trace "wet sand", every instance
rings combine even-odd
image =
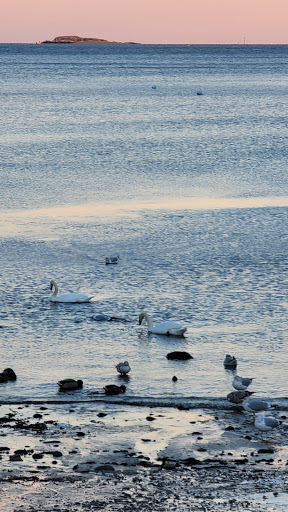
[[[0,406],[1,439],[0,444],[1,467],[0,476],[1,506],[5,512],[30,512],[49,511],[68,512],[94,510],[121,511],[224,511],[228,510],[275,511],[288,511],[288,429],[286,411],[271,411],[282,423],[278,429],[262,436],[256,431],[249,414],[236,407],[230,406],[225,409],[197,408],[188,410],[169,407],[140,407],[116,403],[75,403],[5,404]]]

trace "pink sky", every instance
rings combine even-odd
[[[3,0],[5,4],[1,6],[0,29],[0,42],[22,42],[33,43],[39,40],[52,39],[59,35],[76,35],[120,41],[131,41],[143,43],[165,43],[226,44],[241,43],[245,40],[249,44],[288,44],[288,0]]]

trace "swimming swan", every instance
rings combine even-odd
[[[57,283],[53,280],[51,280],[50,283],[50,290],[54,290],[54,291],[50,297],[50,301],[54,302],[69,303],[85,303],[90,302],[90,301],[93,297],[94,296],[89,297],[83,294],[74,292],[63,294],[59,296],[58,295],[58,287]]]
[[[144,318],[148,325],[148,332],[157,334],[168,335],[183,336],[187,329],[186,327],[183,327],[179,324],[173,321],[164,321],[154,325],[149,316],[146,312],[142,312],[139,316],[139,324],[140,326]]]

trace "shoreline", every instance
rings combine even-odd
[[[132,510],[154,511],[169,510],[205,511],[248,510],[258,511],[287,510],[281,506],[288,488],[288,471],[287,460],[288,448],[286,414],[277,409],[277,415],[282,421],[280,428],[262,438],[251,422],[249,414],[234,410],[201,408],[178,410],[165,407],[140,407],[98,402],[68,403],[45,404],[0,405],[1,441],[0,453],[1,459],[0,488],[5,512],[20,510],[27,512],[51,511],[55,507],[60,511],[105,510],[109,511]]]

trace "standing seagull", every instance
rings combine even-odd
[[[242,403],[243,408],[248,412],[255,414],[269,409],[271,408],[271,403],[260,398],[256,398],[246,397]]]
[[[116,368],[118,372],[122,375],[127,375],[131,369],[130,365],[129,365],[128,361],[124,361],[126,362],[121,362],[116,365]]]
[[[262,432],[266,432],[270,431],[275,428],[277,428],[280,424],[280,422],[276,419],[272,417],[266,417],[261,414],[257,414],[255,418],[255,420],[254,424],[256,428]]]
[[[234,379],[232,384],[235,389],[240,390],[246,390],[248,386],[252,383],[253,378],[243,378],[239,376],[235,375]]]

